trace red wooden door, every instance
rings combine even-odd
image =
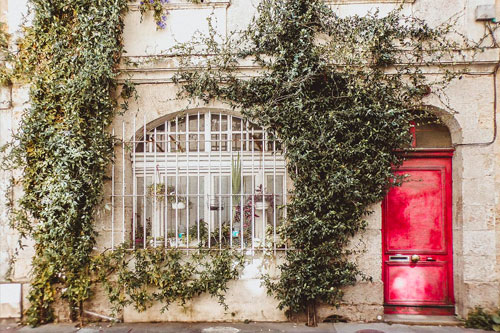
[[[385,306],[385,313],[431,314],[440,315],[454,314],[453,279],[451,187],[451,163],[452,151],[414,152],[396,173],[409,176],[402,186],[392,188],[383,203],[383,224],[382,228],[383,244],[383,271]]]

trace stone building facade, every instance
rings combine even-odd
[[[212,17],[216,30],[222,35],[247,25],[254,13],[258,0],[206,0],[201,4],[188,3],[182,0],[171,0],[166,30],[157,30],[152,15],[141,17],[137,4],[131,4],[125,22],[125,57],[141,64],[137,67],[124,65],[121,80],[130,79],[137,84],[138,99],[130,102],[130,110],[115,120],[113,131],[116,136],[135,146],[132,154],[128,146],[116,146],[118,159],[109,172],[114,180],[108,182],[103,206],[98,210],[96,228],[99,232],[98,249],[108,248],[125,240],[137,240],[139,220],[137,208],[142,204],[129,196],[141,196],[135,174],[144,171],[142,196],[147,192],[146,187],[157,181],[154,161],[149,183],[145,182],[147,167],[134,169],[142,155],[146,158],[146,137],[170,130],[177,135],[190,135],[189,129],[181,134],[179,122],[186,121],[185,115],[193,116],[196,129],[191,135],[236,135],[241,127],[225,134],[222,126],[217,129],[200,128],[200,115],[204,115],[207,122],[215,122],[237,124],[239,117],[228,106],[216,101],[206,105],[200,102],[190,102],[176,99],[177,89],[170,78],[180,68],[174,56],[148,61],[158,55],[164,55],[175,43],[188,41],[197,30],[207,31],[206,17]],[[430,97],[425,103],[448,128],[453,152],[451,172],[451,206],[452,274],[453,312],[463,317],[476,305],[491,309],[499,307],[500,299],[500,197],[500,149],[500,141],[497,137],[497,102],[499,86],[497,75],[500,64],[500,49],[494,36],[489,35],[484,41],[485,50],[474,58],[462,59],[449,65],[469,68],[468,73],[448,87],[449,105],[444,105],[440,99]],[[231,283],[227,294],[228,312],[208,296],[202,296],[185,306],[173,306],[162,315],[158,304],[143,314],[127,307],[122,315],[124,321],[219,321],[228,320],[285,321],[287,316],[277,308],[277,301],[267,295],[260,278],[263,272],[275,273],[280,254],[270,258],[251,251],[249,259],[240,279]],[[361,252],[355,257],[362,271],[374,279],[370,282],[360,282],[355,286],[346,289],[345,305],[338,309],[324,307],[319,311],[322,317],[337,314],[352,320],[372,321],[384,313],[383,224],[382,204],[373,206],[374,214],[370,215],[368,229],[352,243]],[[12,263],[18,240],[17,233],[8,227],[6,195],[14,199],[18,192],[9,192],[9,182],[15,171],[0,171],[0,318],[18,318],[26,305],[25,296],[29,287],[30,259],[33,249],[29,246],[20,252]],[[406,0],[402,6],[403,13],[426,19],[432,26],[458,14],[455,29],[470,39],[478,41],[496,27],[491,21],[477,19],[480,12],[491,13],[487,6],[494,6],[494,0]],[[15,85],[0,88],[0,145],[9,142],[28,100],[28,87]],[[382,14],[400,5],[400,0],[327,0],[340,15],[364,14],[378,8]],[[26,0],[0,0],[0,20],[7,23],[9,32],[17,35]],[[252,179],[252,188],[258,180],[281,188],[281,200],[286,200],[284,194],[292,185],[287,183],[286,173],[278,182],[275,170]],[[98,296],[86,307],[96,313],[108,315],[111,309],[104,296]],[[152,230],[137,247],[156,240],[167,242],[167,232],[159,230],[157,235]],[[254,75],[258,69],[251,64],[241,64],[241,76]],[[219,191],[206,189],[202,194],[221,197],[222,175],[220,170]],[[214,150],[208,147],[213,153],[210,161],[222,161],[222,148]],[[148,214],[145,207],[143,215],[154,220],[155,207]],[[210,202],[206,213],[217,221]],[[198,146],[192,158],[201,154]],[[199,174],[196,195],[200,194]],[[427,76],[437,75],[429,68]],[[270,160],[275,169],[278,162]],[[235,161],[231,157],[226,163]]]

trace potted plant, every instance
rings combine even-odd
[[[152,197],[159,201],[163,201],[165,194],[165,184],[163,183],[153,183],[147,187],[147,193],[149,197]]]
[[[167,202],[171,204],[172,209],[177,209],[181,210],[186,208],[187,197],[177,194],[176,196],[176,191],[175,186],[168,186],[166,187],[164,183],[155,183],[157,184],[152,184],[148,186],[148,195],[151,197],[156,197],[158,201],[163,202],[165,198],[165,193],[167,198]]]
[[[180,200],[177,202],[172,202],[171,205],[172,209],[179,210],[185,209],[186,207],[185,202]]]

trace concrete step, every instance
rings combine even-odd
[[[444,316],[422,315],[416,315],[394,314],[384,315],[384,322],[392,324],[416,325],[443,326],[460,326],[464,323],[458,319],[454,316]]]

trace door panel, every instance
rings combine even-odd
[[[453,310],[452,252],[451,205],[451,153],[432,153],[424,154],[420,152],[418,156],[408,159],[396,173],[407,177],[402,185],[391,189],[383,203],[383,272],[386,313],[427,313],[434,308],[430,313],[441,314],[452,314]]]
[[[388,263],[386,267],[387,275],[387,281],[390,287],[386,303],[397,302],[401,304],[405,303],[409,305],[414,305],[445,304],[447,301],[447,268],[445,263],[441,262],[429,263],[425,262],[418,265],[408,265],[397,263]],[[426,296],[424,300],[422,295]]]
[[[387,198],[387,209],[392,213],[387,215],[386,224],[386,241],[388,253],[446,253],[444,222],[444,190],[443,186],[444,168],[433,170],[425,170],[414,168],[406,168],[396,173],[402,175],[409,175],[401,187],[396,187],[392,189]]]

